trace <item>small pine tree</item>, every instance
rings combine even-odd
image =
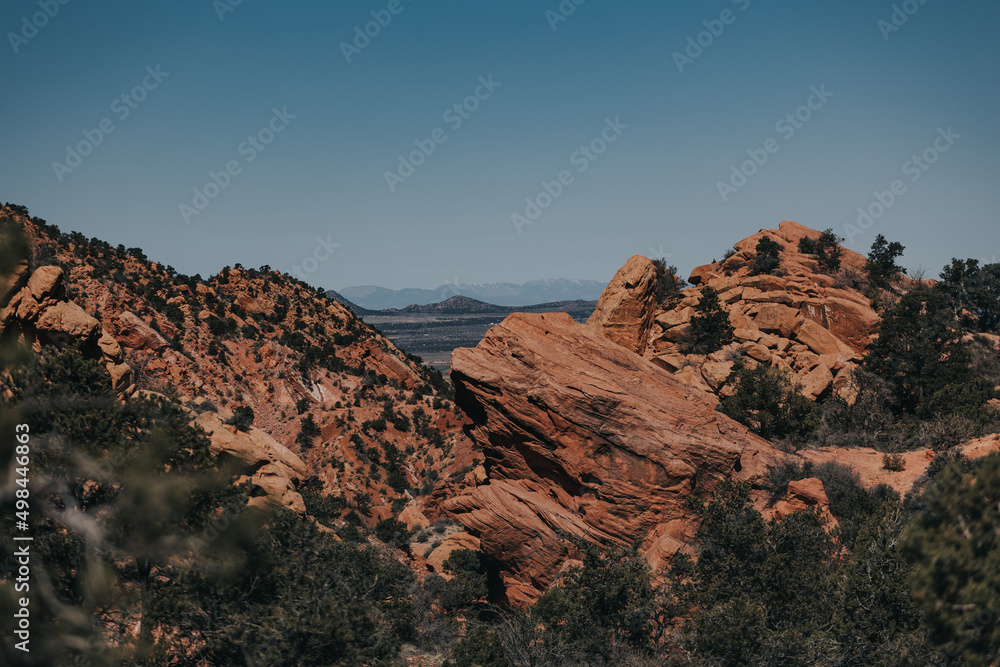
[[[729,320],[728,312],[723,309],[716,290],[711,287],[707,286],[702,290],[701,299],[695,308],[696,313],[691,319],[687,349],[689,353],[700,354],[709,354],[718,350],[732,342],[734,335],[734,329]]]
[[[888,288],[891,280],[895,279],[903,270],[895,262],[896,258],[901,257],[905,249],[899,242],[888,242],[883,235],[879,234],[871,247],[866,264],[865,271],[872,285],[879,288]]]
[[[300,432],[296,438],[296,442],[303,449],[307,449],[311,447],[318,436],[321,435],[321,429],[316,423],[312,414],[307,414],[300,419]]]
[[[821,410],[817,404],[798,393],[785,373],[778,369],[762,365],[752,369],[736,367],[727,382],[734,387],[734,392],[722,400],[717,409],[724,414],[742,423],[764,438],[791,438],[802,441],[813,435],[819,424]]]
[[[836,234],[830,227],[821,233],[817,239],[806,237],[801,238],[798,245],[799,252],[816,256],[821,271],[828,273],[836,272],[840,268],[843,250],[840,244],[844,239]]]
[[[677,300],[681,297],[681,289],[687,286],[687,282],[682,278],[679,277],[677,267],[672,265],[667,266],[665,258],[661,258],[652,261],[656,272],[656,295],[657,303],[662,304]]]
[[[780,264],[779,254],[783,247],[768,236],[764,235],[759,241],[756,247],[756,256],[754,261],[751,266],[751,271],[752,275],[768,274],[779,268]]]
[[[254,411],[249,406],[243,405],[235,408],[233,417],[229,418],[225,423],[236,427],[240,431],[248,431],[255,418]]]

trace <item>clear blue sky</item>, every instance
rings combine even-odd
[[[48,19],[36,0],[7,0],[0,11],[0,78],[4,83],[0,130],[0,200],[20,203],[61,228],[140,248],[184,272],[209,274],[228,264],[306,269],[307,282],[329,288],[371,283],[394,288],[562,277],[608,280],[630,254],[666,255],[684,271],[721,255],[728,244],[784,219],[841,232],[898,179],[902,194],[850,247],[866,251],[877,232],[908,246],[904,264],[937,272],[953,255],[998,261],[1000,239],[997,232],[1000,81],[999,4],[967,0],[909,0],[907,21],[889,33],[894,3],[869,0],[829,2],[586,0],[565,21],[553,22],[560,1],[398,0],[401,11],[347,62],[343,48],[390,0],[311,2],[177,0],[171,3],[70,0]],[[439,128],[447,140],[392,192],[384,175]],[[568,184],[543,213],[519,233],[511,219],[565,170]],[[724,200],[717,184],[773,137],[767,162]],[[194,193],[232,161],[237,172],[188,224],[179,206],[196,204]],[[53,166],[106,120],[114,127],[71,172]],[[926,171],[903,164],[923,152],[950,126],[952,138]],[[271,125],[274,108],[295,116],[272,121],[279,131],[261,152],[243,141]],[[817,107],[791,136],[775,122],[810,101]],[[679,70],[674,56],[706,30],[705,21],[721,35],[701,35],[704,50]],[[491,76],[500,84],[460,118],[453,110]],[[616,139],[594,160],[574,152],[602,136]],[[810,97],[813,85],[833,93],[825,102]],[[608,117],[628,126],[605,132]]]

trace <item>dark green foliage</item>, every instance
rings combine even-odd
[[[828,622],[829,608],[835,601],[836,544],[824,530],[819,515],[813,512],[797,512],[781,522],[767,523],[750,505],[748,484],[723,481],[717,488],[715,497],[703,510],[705,521],[697,534],[701,549],[692,580],[685,594],[688,603],[701,609],[689,622],[687,629],[698,652],[718,660],[722,665],[776,664],[770,656],[785,655],[786,664],[808,664],[811,648],[805,639],[819,632]]]
[[[296,442],[301,448],[306,449],[310,448],[314,443],[315,439],[321,435],[321,429],[315,420],[312,414],[307,414],[300,419],[300,431],[296,438]]]
[[[223,319],[212,315],[207,319],[207,324],[212,335],[221,337],[229,335],[237,331],[238,327],[235,320],[231,317],[227,317]]]
[[[696,313],[692,316],[688,334],[687,351],[696,354],[709,354],[716,351],[729,344],[733,341],[734,330],[729,320],[728,312],[722,306],[718,298],[718,294],[714,288],[706,286],[702,290],[699,302],[695,307]]]
[[[873,373],[859,368],[850,376],[851,384],[850,389],[857,393],[854,402],[850,403],[839,397],[833,397],[825,404],[820,432],[821,444],[849,447],[869,447],[881,450],[893,450],[898,447],[902,437],[895,415],[898,402],[890,384]]]
[[[340,515],[347,506],[346,498],[342,495],[323,495],[323,484],[316,476],[310,476],[299,486],[298,490],[302,497],[308,514],[324,525],[330,526]]]
[[[765,235],[758,242],[755,248],[756,255],[751,267],[751,275],[769,274],[779,268],[780,264],[779,254],[782,249],[781,245],[769,237]]]
[[[375,530],[375,536],[384,543],[405,550],[408,548],[411,532],[405,524],[393,518],[381,519],[376,523]]]
[[[866,262],[865,271],[872,286],[879,288],[888,288],[890,284],[903,270],[894,261],[902,255],[905,249],[899,242],[889,243],[883,235],[879,234],[872,246]]]
[[[397,416],[393,420],[393,426],[397,431],[401,432],[405,432],[410,431],[411,425],[409,418],[402,414]]]
[[[885,313],[880,324],[878,338],[870,347],[862,365],[886,381],[891,389],[896,412],[926,418],[955,414],[982,421],[986,418],[984,403],[994,395],[992,384],[981,378],[975,378],[972,373],[970,348],[962,339],[963,333],[945,294],[939,291],[921,289],[908,292],[896,306]]]
[[[785,496],[789,482],[814,477],[822,481],[829,503],[830,512],[838,521],[840,525],[838,536],[841,542],[848,546],[853,545],[857,532],[870,515],[887,500],[898,502],[900,497],[891,487],[880,485],[867,490],[863,487],[856,472],[848,466],[834,461],[827,462],[816,465],[808,461],[797,463],[793,460],[788,460],[779,465],[768,469],[768,481],[770,489],[770,504]]]
[[[308,398],[300,398],[296,403],[296,410],[297,414],[302,415],[310,408],[311,402]]]
[[[797,442],[804,441],[814,434],[819,424],[821,413],[819,405],[796,392],[786,373],[776,368],[760,365],[753,369],[737,366],[726,383],[734,387],[734,393],[721,401],[717,410],[747,426],[763,437],[769,439],[789,438]]]
[[[651,576],[648,565],[634,548],[601,549],[593,544],[577,544],[582,553],[582,566],[568,570],[561,585],[552,587],[538,600],[532,611],[532,619],[542,623],[546,629],[543,640],[547,645],[559,647],[558,653],[565,656],[568,664],[580,664],[587,662],[610,661],[615,653],[627,649],[649,653],[653,650],[654,619],[657,607],[657,600],[651,585]]]
[[[825,273],[834,273],[840,268],[843,249],[840,244],[844,239],[840,237],[831,228],[822,232],[818,238],[814,239],[807,237],[801,238],[798,245],[799,252],[816,256],[821,271]]]
[[[178,305],[174,304],[167,304],[163,310],[165,316],[173,323],[177,325],[183,325],[185,317],[184,313]]]
[[[502,642],[495,632],[483,627],[478,627],[457,644],[453,652],[452,661],[446,661],[443,667],[509,667],[511,663],[506,654]]]
[[[256,539],[246,543],[232,570],[219,579],[201,568],[183,572],[169,588],[165,604],[176,610],[173,620],[182,636],[193,636],[203,642],[188,664],[204,664],[290,666],[356,665],[384,661],[396,655],[401,640],[412,634],[413,610],[406,597],[413,576],[406,566],[381,556],[374,550],[339,541],[284,509],[275,516]]]
[[[224,422],[229,425],[235,426],[238,430],[246,432],[252,425],[255,418],[255,414],[251,407],[245,405],[241,405],[236,408],[232,417]]]
[[[951,657],[961,656],[969,666],[994,665],[1000,656],[1000,551],[1000,456],[993,454],[971,465],[971,474],[965,474],[958,462],[947,463],[936,472],[932,484],[924,490],[923,510],[916,515],[904,538],[904,551],[913,564],[911,581],[914,598],[926,615],[932,640]]]
[[[116,400],[103,367],[71,348],[47,349],[40,361],[10,369],[15,401],[0,403],[0,423],[4,428],[2,462],[13,462],[13,422],[30,425],[32,556],[32,654],[29,663],[18,657],[11,664],[69,664],[78,657],[102,665],[115,659],[116,654],[156,655],[159,641],[156,631],[167,621],[155,607],[173,566],[181,559],[196,559],[227,548],[221,530],[231,537],[239,534],[246,491],[231,485],[233,473],[216,470],[206,434],[190,426],[188,413],[161,399],[133,398],[125,402]],[[0,580],[0,603],[6,620],[11,599],[9,581]],[[128,630],[141,615],[142,625],[138,637]],[[13,554],[13,544],[4,532],[3,552]],[[109,613],[121,620],[121,625],[106,623]],[[3,504],[10,517],[14,507]]]
[[[701,550],[696,562],[674,559],[681,570],[672,587],[681,611],[691,613],[682,641],[696,659],[693,664],[737,666],[748,665],[909,665],[943,664],[942,657],[929,649],[920,617],[909,596],[906,583],[910,569],[898,546],[907,520],[895,496],[872,493],[873,503],[853,515],[858,527],[852,551],[846,556],[837,540],[826,533],[816,512],[798,512],[778,522],[766,522],[750,505],[750,487],[744,483],[724,481],[716,489],[713,500],[701,510],[705,519],[697,535]]]
[[[940,275],[940,281],[934,288],[945,293],[952,301],[956,314],[966,327],[980,332],[993,333],[1000,333],[1000,264],[996,263],[980,266],[978,260],[972,259],[964,260],[952,259],[951,265],[944,267]]]
[[[867,516],[856,516],[859,525],[850,559],[842,569],[842,611],[835,622],[835,633],[841,641],[840,653],[848,664],[869,665],[902,665],[934,664],[919,613],[911,597],[908,585],[911,569],[899,545],[907,523],[907,517],[896,499],[889,499],[871,510]]]
[[[663,304],[678,300],[681,296],[681,289],[687,286],[686,281],[678,275],[677,268],[673,265],[668,266],[664,258],[652,260],[656,273],[656,287],[655,291],[657,304]]]
[[[452,612],[472,607],[489,598],[491,570],[494,577],[496,576],[495,567],[483,552],[461,549],[451,553],[443,565],[446,571],[455,576],[444,585],[440,594],[439,601],[444,608]]]

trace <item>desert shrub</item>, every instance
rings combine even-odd
[[[873,373],[859,368],[850,375],[850,385],[846,388],[856,394],[854,402],[849,402],[840,397],[833,397],[824,404],[822,420],[817,436],[820,444],[843,447],[869,447],[885,451],[893,451],[900,448],[904,436],[894,412],[898,401],[889,383]]]
[[[496,567],[488,557],[481,552],[461,548],[451,553],[442,566],[454,577],[442,587],[439,600],[443,607],[452,612],[473,607],[489,597],[491,583],[495,585],[496,581],[490,580],[499,576]]]
[[[481,626],[476,628],[458,643],[453,650],[452,661],[446,661],[443,667],[508,667],[512,664],[508,658],[501,639],[496,632]]]
[[[255,418],[254,412],[250,406],[242,405],[235,408],[233,416],[225,421],[226,424],[234,426],[237,430],[247,432],[252,425]]]
[[[885,380],[891,389],[897,414],[905,413],[925,419],[951,414],[956,414],[981,421],[986,419],[985,403],[993,394],[993,389],[986,380],[975,378],[972,373],[970,346],[962,340],[964,334],[946,296],[939,290],[916,289],[904,295],[896,306],[887,311],[880,322],[878,337],[869,348],[862,366]]]
[[[661,258],[652,261],[656,272],[656,299],[658,304],[662,304],[671,302],[680,299],[681,295],[681,289],[687,286],[686,281],[679,277],[676,266],[666,265],[666,260]]]
[[[915,515],[911,526],[903,538],[904,552],[914,568],[910,579],[914,598],[926,616],[932,641],[950,656],[964,658],[966,665],[993,665],[1000,657],[1000,570],[995,566],[1000,560],[1000,544],[995,537],[1000,531],[1000,455],[993,454],[976,462],[966,474],[957,462],[946,463],[937,473],[932,484],[923,490],[923,510]]]
[[[761,365],[753,369],[736,366],[725,384],[733,388],[733,393],[722,399],[717,410],[742,423],[766,439],[788,438],[797,443],[806,440],[814,434],[820,422],[821,412],[819,405],[798,393],[785,372],[775,368]]]
[[[347,506],[346,498],[342,495],[323,495],[323,483],[314,475],[303,481],[297,489],[302,497],[308,514],[324,525],[330,526],[340,515]]]
[[[301,415],[305,413],[309,408],[312,402],[307,398],[299,398],[296,403],[296,410],[297,414]]]
[[[751,267],[751,272],[753,275],[768,274],[779,268],[780,264],[779,254],[782,249],[781,245],[765,234],[758,242],[755,248],[756,255]]]
[[[300,419],[300,429],[299,433],[296,437],[296,443],[304,449],[310,448],[314,443],[315,439],[321,435],[321,429],[315,420],[312,414],[307,414]]]
[[[825,531],[816,512],[798,512],[781,522],[767,523],[750,504],[750,488],[746,483],[725,481],[719,484],[711,501],[701,510],[704,520],[697,534],[700,553],[684,596],[688,605],[698,609],[686,626],[691,646],[699,653],[724,665],[775,664],[762,659],[764,654],[782,648],[794,656],[803,649],[804,639],[828,622],[829,609],[836,601],[836,544]],[[719,626],[723,618],[729,625]]]
[[[170,321],[176,325],[183,325],[185,316],[181,308],[175,304],[167,304],[163,310],[164,314],[167,318]]]
[[[694,664],[738,666],[747,665],[879,664],[884,665],[943,664],[942,656],[933,652],[906,584],[910,568],[899,546],[908,519],[896,496],[873,490],[871,510],[857,514],[854,548],[847,552],[825,530],[816,512],[801,511],[779,521],[766,522],[750,503],[750,487],[747,483],[726,481],[718,485],[710,502],[699,510],[704,519],[694,542],[700,551],[697,561],[677,556],[671,565],[679,585],[672,584],[671,593],[679,599],[680,616],[688,616],[679,639]]]
[[[412,533],[403,522],[393,518],[388,518],[384,519],[380,519],[376,524],[374,532],[378,539],[386,544],[405,550],[408,548],[410,538]]]
[[[689,353],[700,354],[709,354],[720,349],[733,341],[734,330],[729,320],[728,312],[722,306],[715,289],[707,286],[703,288],[699,302],[695,307],[695,313],[691,319],[686,348]]]
[[[940,280],[935,288],[946,294],[953,304],[956,315],[961,318],[963,325],[976,331],[992,333],[1000,333],[1000,264],[996,263],[980,266],[978,260],[972,259],[964,260],[952,259],[951,265],[944,267],[940,275]]]
[[[883,468],[884,470],[897,472],[905,470],[905,459],[901,454],[895,453],[885,453],[883,456]]]
[[[920,422],[914,425],[914,432],[907,442],[907,449],[930,449],[936,451],[946,450],[980,436],[984,431],[982,421],[959,415],[945,415],[934,419]]]
[[[799,252],[816,256],[821,270],[825,273],[835,273],[840,269],[843,250],[840,244],[844,239],[838,236],[831,228],[822,232],[818,238],[814,239],[807,237],[801,238],[798,245]]]
[[[582,553],[582,565],[569,570],[562,578],[561,585],[549,588],[532,608],[532,619],[546,627],[542,641],[550,647],[558,647],[557,653],[564,656],[568,664],[598,663],[605,664],[620,650],[627,649],[647,653],[653,650],[652,631],[657,605],[648,564],[638,553],[635,547],[623,549],[603,549],[592,544],[576,543]]]
[[[866,274],[871,285],[880,288],[888,288],[891,281],[896,279],[903,270],[894,261],[902,255],[905,249],[899,242],[888,242],[883,235],[879,234],[874,242],[868,255],[865,267]]]

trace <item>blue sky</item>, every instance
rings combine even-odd
[[[995,38],[1000,5],[969,0],[913,0],[894,2],[647,1],[573,0],[559,1],[350,0],[302,2],[179,0],[175,2],[8,0],[0,10],[0,76],[6,90],[0,112],[0,200],[20,203],[59,227],[135,247],[187,273],[212,274],[226,264],[269,265],[328,288],[371,283],[393,288],[564,277],[608,280],[630,255],[666,256],[683,271],[720,256],[728,244],[786,219],[851,236],[848,246],[865,252],[878,232],[907,246],[904,264],[936,272],[953,256],[999,261],[1000,243],[996,221],[1000,45]],[[435,147],[411,173],[398,162],[420,148]],[[867,228],[855,230],[859,207],[878,213]],[[375,18],[368,43],[344,49]],[[794,133],[776,123],[799,110]],[[933,165],[909,162],[926,151]]]

